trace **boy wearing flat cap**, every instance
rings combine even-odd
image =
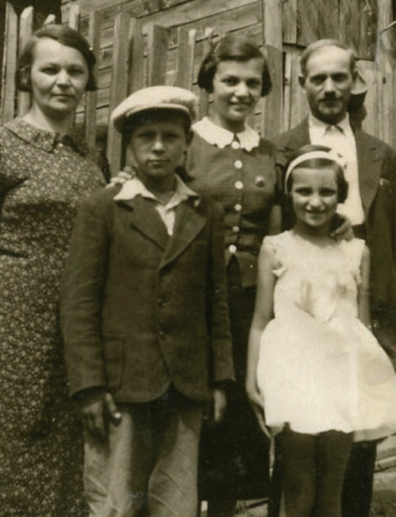
[[[135,159],[136,175],[122,185],[104,190],[83,202],[77,218],[64,280],[61,312],[71,393],[78,400],[85,430],[85,484],[91,517],[197,517],[197,475],[198,445],[204,407],[212,399],[215,419],[220,419],[225,409],[224,384],[234,379],[225,280],[222,210],[218,205],[190,190],[174,172],[182,162],[191,138],[190,127],[195,114],[196,97],[187,90],[171,87],[152,87],[134,93],[114,110],[111,120],[127,141]]]

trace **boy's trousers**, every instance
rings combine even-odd
[[[121,422],[108,424],[108,438],[105,442],[92,437],[89,433],[85,433],[85,465],[84,480],[87,499],[90,509],[90,517],[197,517],[197,472],[199,439],[203,415],[203,405],[186,398],[171,388],[160,398],[148,403],[117,404],[117,409],[122,415]]]

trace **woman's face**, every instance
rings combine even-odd
[[[42,38],[36,44],[33,53],[33,62],[31,68],[32,103],[45,115],[51,117],[58,117],[67,116],[74,112],[85,90],[88,79],[88,66],[82,54],[74,48],[65,46],[50,38]]]
[[[253,58],[244,62],[232,60],[223,61],[218,64],[216,72],[213,81],[214,114],[217,121],[221,126],[232,131],[239,127],[239,131],[243,130],[247,117],[251,115],[261,95],[262,86],[263,62],[262,58]]]

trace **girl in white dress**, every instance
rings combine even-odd
[[[340,517],[342,483],[352,441],[379,439],[396,432],[396,378],[390,361],[370,331],[369,298],[369,251],[361,239],[337,242],[329,237],[337,205],[345,200],[348,188],[343,172],[342,158],[325,147],[309,145],[301,149],[288,167],[285,179],[285,190],[291,201],[296,221],[293,229],[279,235],[265,238],[260,252],[256,306],[249,341],[247,392],[263,431],[268,427],[278,435],[282,455],[286,517]]]

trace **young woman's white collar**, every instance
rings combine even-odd
[[[208,117],[205,117],[193,125],[193,128],[196,133],[210,144],[218,147],[222,149],[231,144],[234,139],[235,134],[214,124]],[[254,148],[259,146],[260,138],[259,133],[249,126],[246,126],[245,130],[236,134],[241,148],[250,151]]]

